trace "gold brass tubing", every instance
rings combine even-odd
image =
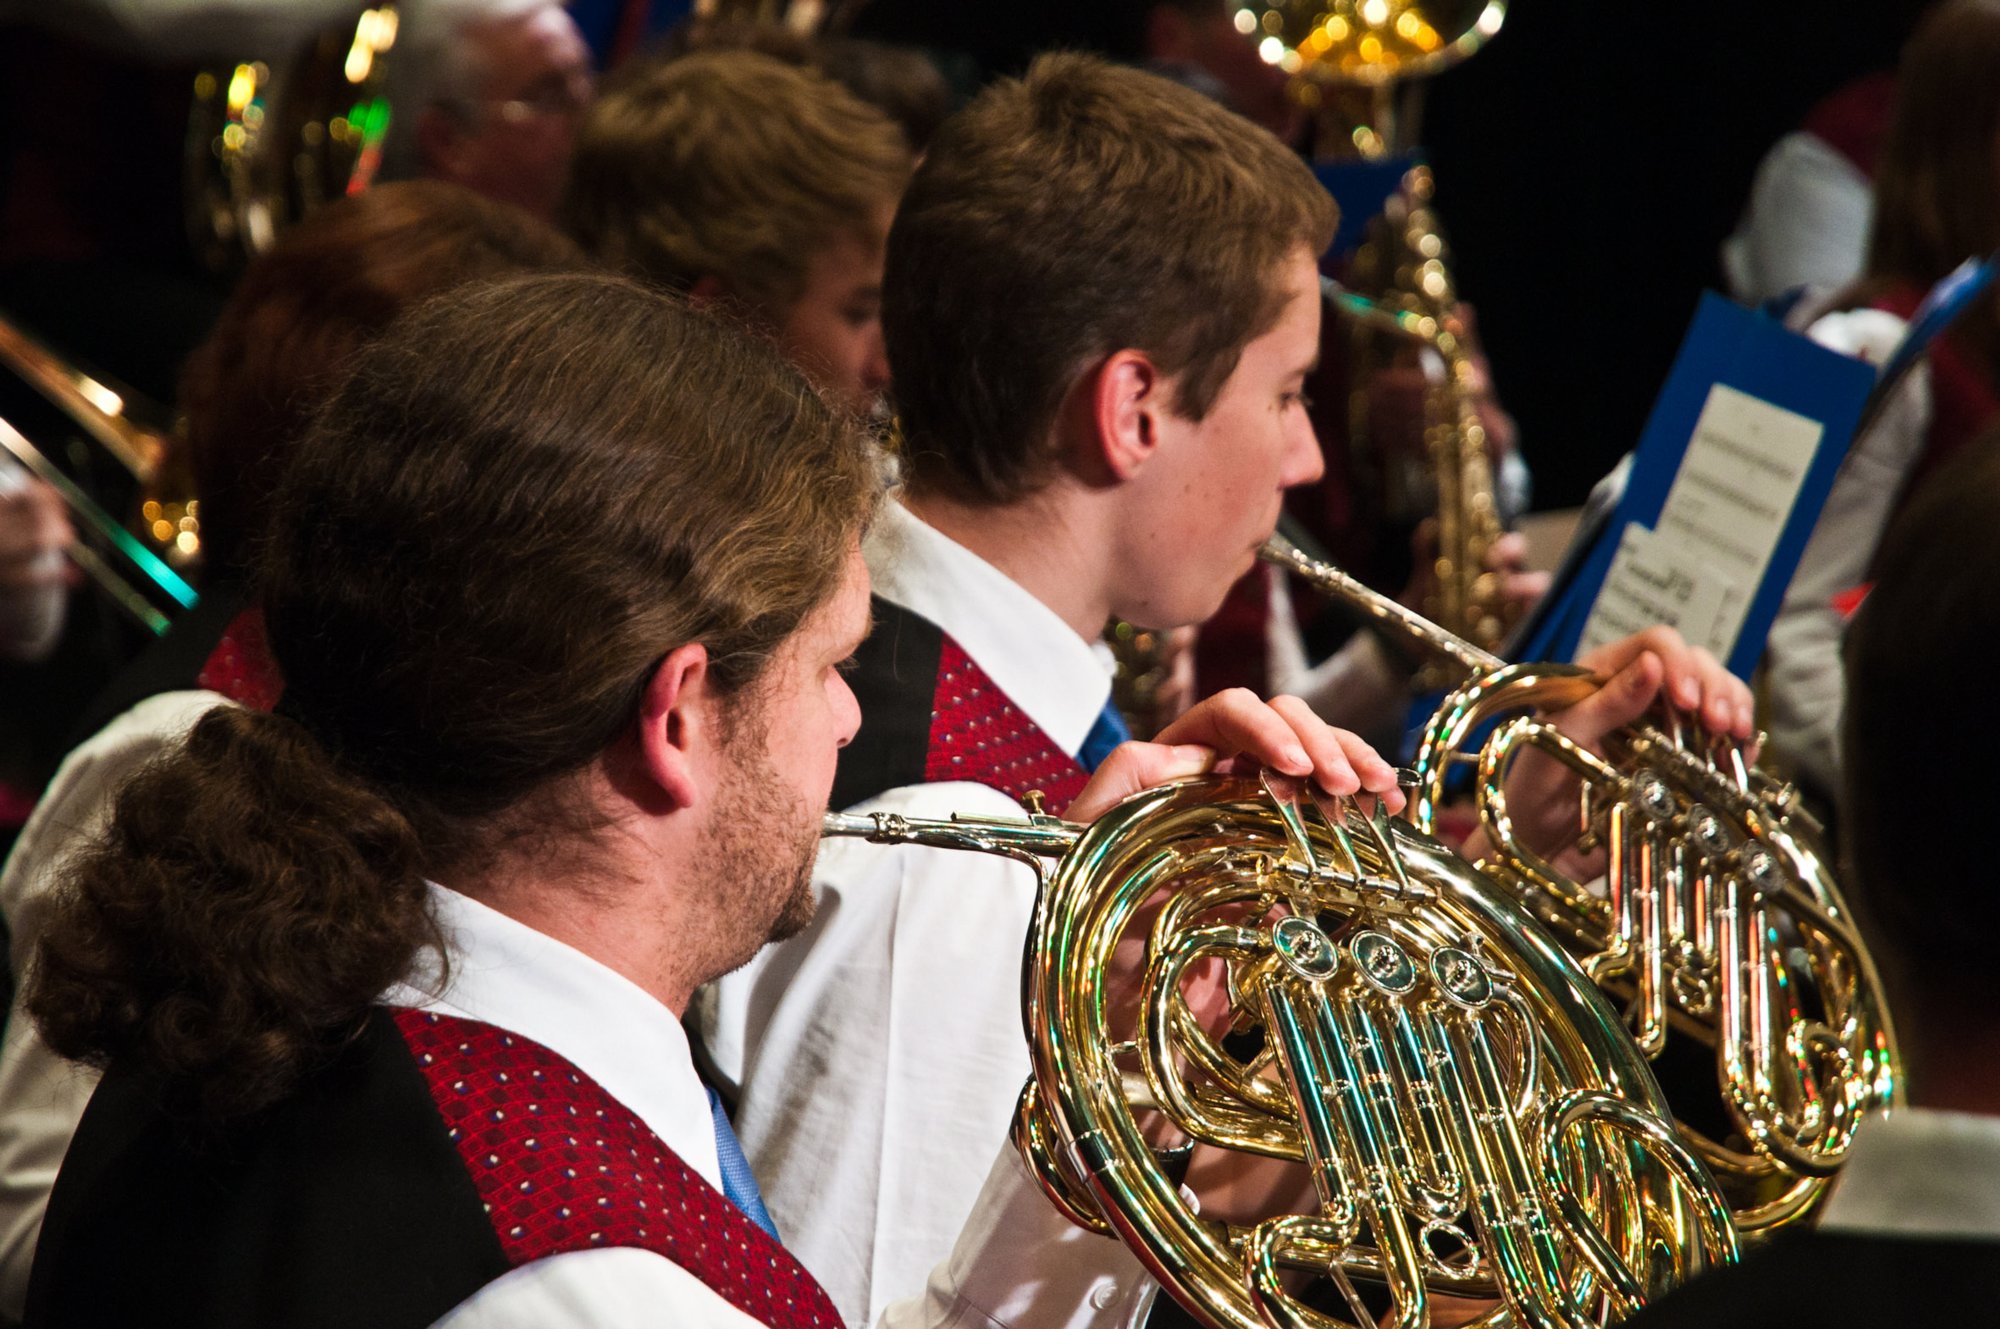
[[[1357,1043],[1385,1124],[1392,1171],[1405,1204],[1432,1219],[1448,1219],[1463,1211],[1466,1201],[1466,1180],[1440,1110],[1441,1098],[1429,1070],[1429,1059],[1406,1003],[1389,1003],[1392,1036],[1385,1038],[1374,1017],[1375,1002],[1363,995],[1349,1005],[1348,1013],[1361,1042]],[[1415,1139],[1403,1121],[1405,1103],[1416,1120]]]
[[[878,844],[916,844],[994,854],[1026,862],[1040,874],[1040,860],[1058,858],[1074,844],[1082,828],[1052,817],[1036,816],[1013,819],[987,817],[915,818],[880,812],[867,814],[827,813],[822,817],[821,838],[862,838]]]
[[[134,424],[123,415],[123,397],[61,360],[5,317],[0,317],[0,363],[6,364],[85,431],[142,484],[152,479],[166,451],[165,441],[156,434]]]
[[[1087,1193],[1058,1159],[1045,1116],[1040,1109],[1036,1085],[1032,1079],[1027,1082],[1017,1103],[1011,1134],[1014,1145],[1024,1158],[1047,1198],[1072,1224],[1105,1235],[1115,1235]]]
[[[1587,781],[1614,784],[1620,781],[1616,769],[1544,722],[1524,714],[1508,721],[1481,747],[1476,777],[1483,794],[1478,806],[1483,826],[1495,847],[1495,856],[1535,889],[1555,899],[1580,918],[1596,925],[1601,933],[1591,943],[1595,949],[1611,949],[1616,955],[1614,972],[1622,971],[1633,933],[1617,901],[1621,874],[1611,872],[1611,901],[1601,901],[1566,879],[1553,865],[1522,842],[1514,826],[1504,780],[1519,749],[1530,744]],[[1425,815],[1430,814],[1442,792],[1435,781],[1419,788]],[[1618,835],[1607,833],[1608,850],[1615,854],[1622,843]],[[1431,749],[1433,735],[1427,735],[1419,763]],[[1459,737],[1446,734],[1440,745],[1458,743]],[[1608,816],[1618,817],[1623,802],[1614,803]],[[1570,682],[1587,681],[1581,676],[1563,676]],[[1521,665],[1508,672],[1526,670]]]
[[[1636,895],[1638,936],[1636,942],[1637,1000],[1635,1004],[1634,1034],[1643,1052],[1654,1058],[1666,1044],[1665,938],[1662,923],[1662,884],[1667,870],[1662,860],[1669,847],[1662,838],[1659,828],[1649,824],[1643,828],[1640,845],[1640,867]]]
[[[1638,845],[1632,826],[1630,810],[1621,804],[1613,807],[1608,815],[1606,884],[1607,900],[1614,926],[1609,946],[1586,958],[1586,971],[1601,984],[1631,968],[1630,951],[1633,933],[1632,902],[1637,874],[1633,863]]]
[[[1558,1276],[1562,1261],[1518,1125],[1511,1111],[1498,1060],[1476,1016],[1457,1016],[1448,1022],[1434,1005],[1425,1012],[1436,1040],[1456,1054],[1440,1060],[1439,1069],[1449,1097],[1469,1110],[1451,1118],[1459,1133],[1459,1147],[1471,1171],[1475,1206],[1493,1270],[1505,1300],[1519,1323],[1542,1329],[1573,1329],[1581,1323],[1569,1308],[1570,1295]]]
[[[1220,925],[1183,931],[1152,956],[1145,981],[1146,1019],[1140,1042],[1144,1052],[1140,1062],[1152,1095],[1180,1129],[1204,1142],[1285,1159],[1303,1160],[1305,1147],[1295,1127],[1278,1117],[1205,1106],[1198,1102],[1177,1070],[1174,1054],[1177,1046],[1202,1070],[1218,1079],[1228,1079],[1227,1059],[1177,1002],[1181,977],[1191,963],[1228,949],[1255,955],[1270,948],[1265,934],[1255,929]],[[1274,1085],[1259,1094],[1273,1108],[1286,1101]]]
[[[1280,1050],[1279,1062],[1300,1106],[1302,1132],[1315,1166],[1315,1175],[1358,1208],[1373,1234],[1394,1316],[1388,1323],[1398,1326],[1422,1326],[1428,1322],[1424,1262],[1399,1208],[1380,1117],[1352,1055],[1356,1035],[1323,985],[1279,980],[1266,985],[1263,993],[1267,1025]],[[1343,992],[1341,1007],[1352,999],[1351,992]]]
[[[1710,1264],[1734,1263],[1740,1254],[1731,1214],[1705,1183],[1706,1169],[1679,1137],[1656,1118],[1635,1110],[1628,1101],[1592,1091],[1571,1091],[1552,1100],[1547,1106],[1544,1136],[1557,1141],[1584,1123],[1607,1126],[1638,1142],[1649,1156],[1666,1168],[1678,1183],[1676,1210],[1691,1201],[1695,1209],[1686,1215],[1674,1247],[1685,1250],[1697,1248]],[[1646,1290],[1636,1283],[1565,1188],[1557,1188],[1557,1207],[1564,1229],[1602,1278],[1631,1304],[1643,1304]]]
[[[1296,573],[1327,595],[1340,600],[1429,653],[1449,659],[1471,674],[1503,668],[1504,660],[1452,634],[1415,611],[1364,584],[1336,566],[1308,557],[1282,535],[1272,534],[1259,551],[1264,561]]]

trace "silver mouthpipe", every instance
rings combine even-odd
[[[955,815],[947,819],[914,818],[894,813],[827,813],[822,818],[821,838],[862,838],[878,844],[916,844],[999,854],[1011,857],[1055,858],[1066,852],[1082,833],[1083,827],[1038,813],[1018,818]]]
[[[1464,668],[1468,674],[1486,672],[1503,666],[1506,661],[1447,631],[1393,598],[1367,586],[1335,565],[1309,557],[1283,536],[1275,533],[1264,544],[1259,554],[1264,560],[1301,576],[1323,593],[1345,603],[1372,621],[1406,639],[1423,652],[1446,657]]]

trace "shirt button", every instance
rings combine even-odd
[[[1106,1280],[1095,1287],[1090,1294],[1089,1301],[1094,1308],[1101,1310],[1110,1308],[1118,1299],[1119,1289],[1115,1281]]]

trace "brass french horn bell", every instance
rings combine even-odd
[[[1881,985],[1809,819],[1788,788],[1748,763],[1740,747],[1671,712],[1612,736],[1605,757],[1580,748],[1540,715],[1588,697],[1599,682],[1570,666],[1507,663],[1444,632],[1396,602],[1274,536],[1263,556],[1455,666],[1464,678],[1426,725],[1416,760],[1412,820],[1433,829],[1454,777],[1468,770],[1479,818],[1493,849],[1479,867],[1557,936],[1590,976],[1622,1005],[1631,1034],[1649,1057],[1659,1057],[1675,1029],[1712,1049],[1720,1113],[1688,1096],[1706,1088],[1672,1080],[1682,1132],[1724,1185],[1740,1230],[1755,1234],[1807,1215],[1844,1161],[1862,1115],[1901,1098],[1901,1062]],[[1507,775],[1530,752],[1560,763],[1578,778],[1575,839],[1562,849],[1524,844],[1506,794]],[[1601,886],[1574,879],[1564,861],[1602,860]],[[1720,1136],[1691,1123],[1720,1116],[1729,1126]]]
[[[1263,783],[1209,777],[1139,793],[1085,828],[1042,816],[922,821],[889,814],[828,816],[824,833],[997,852],[1029,862],[1044,879],[1023,977],[1033,1075],[1017,1122],[1017,1141],[1053,1199],[1076,1221],[1118,1233],[1174,1297],[1211,1329],[1323,1329],[1426,1324],[1437,1295],[1492,1299],[1486,1322],[1575,1327],[1614,1322],[1699,1270],[1735,1259],[1736,1237],[1725,1200],[1699,1160],[1678,1139],[1645,1061],[1589,979],[1504,891],[1411,825],[1267,775]],[[1145,1133],[1157,1118],[1194,1140],[1291,1177],[1292,1209],[1235,1222],[1196,1212]],[[1116,988],[1114,952],[1143,948],[1137,991]],[[1199,992],[1226,993],[1227,1013],[1205,1007]]]

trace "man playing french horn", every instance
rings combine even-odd
[[[868,584],[858,545],[876,505],[876,474],[863,429],[828,406],[766,345],[663,294],[614,277],[556,275],[462,288],[416,311],[367,349],[289,466],[260,569],[259,597],[287,692],[278,714],[220,701],[120,791],[109,829],[67,865],[36,955],[29,1009],[55,1049],[106,1068],[52,1193],[27,1298],[27,1326],[595,1328],[648,1325],[830,1329],[837,1312],[774,1232],[678,1022],[690,992],[811,916],[810,869],[837,753],[861,718],[839,666],[868,629]],[[1128,1327],[1152,1288],[1124,1247],[1074,1228],[1042,1199],[997,1128],[985,1144],[993,1182],[952,1262],[909,1284],[882,1323]],[[1125,745],[1070,805],[1080,818],[1235,754],[1336,788],[1393,791],[1388,771],[1358,739],[1240,694],[1213,699],[1183,717],[1171,743]],[[509,557],[525,541],[549,553],[529,569]]]
[[[1323,463],[1300,393],[1317,352],[1322,300],[1315,260],[1332,236],[1334,206],[1298,159],[1266,133],[1171,83],[1076,56],[1045,56],[1023,80],[993,86],[938,134],[905,199],[890,237],[883,318],[903,436],[904,491],[880,516],[865,548],[875,586],[875,627],[851,676],[864,720],[836,775],[834,807],[905,816],[1007,815],[1032,791],[1059,813],[1120,735],[1105,669],[1091,644],[1111,616],[1166,629],[1206,618],[1274,529],[1283,489],[1318,477]],[[1028,1071],[1016,957],[1036,902],[1032,877],[1002,861],[840,841],[824,850],[815,881],[823,904],[816,923],[698,998],[695,1020],[722,1078],[739,1093],[737,1125],[788,1238],[850,1320],[866,1320],[944,1254],[972,1204]],[[1568,733],[1586,746],[1667,698],[1720,734],[1750,736],[1750,696],[1710,656],[1655,628],[1583,660],[1609,683],[1562,718]],[[1322,770],[1319,785],[1342,796],[1387,774],[1371,754],[1347,774]],[[1516,798],[1526,820],[1567,815],[1551,786]],[[1304,724],[1304,704],[1280,697],[1271,706]]]

